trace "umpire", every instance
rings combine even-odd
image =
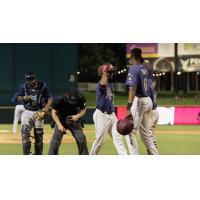
[[[84,96],[77,90],[75,90],[68,92],[59,98],[55,98],[52,107],[52,117],[55,123],[54,126],[54,132],[51,140],[48,154],[51,155],[58,155],[60,145],[61,145],[62,140],[63,136],[66,132],[66,130],[69,130],[72,134],[76,141],[78,148],[78,154],[81,155],[88,155],[88,150],[87,145],[86,138],[83,132],[82,125],[80,118],[84,116],[86,112],[86,101]]]

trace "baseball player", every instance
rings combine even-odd
[[[23,103],[24,102],[17,102],[16,99],[16,94],[15,94],[12,99],[12,103],[16,105],[15,108],[14,117],[13,126],[12,133],[15,134],[17,133],[17,127],[19,120],[21,123],[22,119],[22,115],[25,109]]]
[[[139,128],[140,136],[148,151],[151,155],[154,155],[159,154],[157,149],[149,133],[149,121],[150,113],[152,109],[152,102],[149,96],[149,89],[148,80],[150,76],[150,71],[148,67],[144,65],[142,65],[143,62],[142,53],[141,49],[137,48],[133,48],[131,52],[131,57],[133,65],[130,67],[127,78],[126,83],[129,87],[129,92],[127,108],[127,117],[131,115],[132,115],[133,118],[134,128],[131,134],[129,134],[126,138],[130,153],[131,154],[138,154],[138,151],[137,142],[135,138],[135,134]]]
[[[80,118],[84,116],[86,112],[86,102],[85,98],[79,91],[75,90],[74,90],[67,93],[63,96],[59,98],[55,98],[52,108],[52,117],[55,122],[54,127],[54,133],[51,140],[48,154],[51,155],[57,155],[59,151],[59,148],[61,144],[63,136],[66,132],[68,130],[71,132],[76,141],[78,147],[78,151],[79,155],[88,155],[88,150],[87,145],[86,138],[83,132],[82,125]]]
[[[21,85],[20,86],[18,91],[16,95],[16,101],[21,102],[24,104],[25,110],[23,114],[21,131],[22,137],[23,153],[24,155],[28,155],[32,152],[30,152],[31,146],[30,135],[31,129],[34,128],[34,133],[35,145],[34,143],[35,150],[35,154],[38,155],[42,155],[43,149],[43,129],[44,117],[47,113],[52,103],[52,95],[48,89],[45,82],[37,80],[35,74],[31,72],[30,72],[26,74],[25,75],[25,83]]]
[[[98,68],[98,72],[101,77],[101,79],[97,85],[96,90],[96,94],[97,104],[96,109],[93,115],[93,120],[95,125],[96,133],[96,138],[92,146],[92,148],[90,152],[90,155],[96,155],[98,154],[103,143],[104,137],[107,132],[108,132],[112,139],[118,153],[118,154],[122,155],[126,155],[128,153],[127,152],[122,141],[122,136],[118,133],[116,128],[117,118],[115,114],[114,101],[114,96],[112,91],[112,87],[110,81],[111,81],[113,77],[114,69],[112,65],[110,64],[103,64]]]

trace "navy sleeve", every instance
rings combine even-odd
[[[126,85],[134,87],[136,87],[138,83],[137,80],[137,70],[133,67],[132,66],[129,70],[128,75],[126,81]]]
[[[18,97],[21,96],[25,96],[25,91],[24,86],[22,83],[19,87],[19,88],[17,92],[13,97],[12,99],[12,103],[16,104],[21,103],[23,103],[23,101],[18,100]]]

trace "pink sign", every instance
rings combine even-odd
[[[119,106],[115,109],[117,110],[117,115],[118,121],[120,119],[124,119],[126,116],[126,106]]]
[[[179,106],[177,107],[176,105],[175,109],[174,124],[180,125],[181,124],[200,124],[200,107],[196,106],[189,106],[191,107],[183,106]]]

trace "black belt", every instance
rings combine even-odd
[[[114,111],[103,111],[99,109],[99,110],[105,114],[111,115],[113,112]]]

